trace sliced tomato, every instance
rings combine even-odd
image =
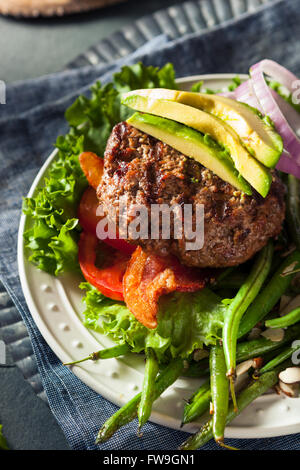
[[[96,235],[97,224],[103,217],[96,215],[97,208],[99,207],[99,201],[97,197],[95,189],[93,187],[89,186],[84,192],[81,199],[78,210],[78,216],[79,222],[81,226],[84,230]],[[116,238],[107,238],[102,241],[116,249],[128,254],[132,254],[135,250],[135,246],[129,244],[126,240],[119,238],[117,233]]]
[[[96,190],[101,182],[103,171],[104,166],[103,159],[98,156],[92,152],[82,152],[79,157],[79,161],[81,168],[87,179],[90,185]]]
[[[133,245],[129,244],[126,240],[119,238],[112,239],[108,238],[102,240],[108,245],[125,254],[130,255],[135,251],[136,247]]]
[[[99,241],[95,234],[83,231],[81,234],[79,242],[79,251],[78,255],[80,267],[84,277],[87,281],[98,289],[101,293],[110,298],[116,300],[123,300],[123,278],[130,256],[121,252],[112,250]],[[101,255],[105,258],[101,263],[101,267],[96,267],[97,253],[100,244],[101,246]]]
[[[81,226],[84,230],[94,234],[96,234],[97,223],[101,220],[101,217],[96,215],[96,212],[99,205],[99,201],[95,190],[93,187],[89,186],[84,192],[81,198],[80,203],[78,209],[78,216],[79,222]]]
[[[157,328],[158,301],[160,296],[174,291],[189,292],[200,290],[204,287],[209,277],[208,272],[183,266],[179,262],[174,256],[161,257],[146,253],[141,247],[137,247],[128,264],[123,280],[123,289],[124,299],[127,306],[140,323],[150,329]]]

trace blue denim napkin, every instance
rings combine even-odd
[[[118,408],[85,385],[68,369],[64,367],[43,339],[30,314],[23,296],[17,272],[17,233],[21,210],[22,196],[26,195],[37,172],[51,151],[57,136],[67,130],[63,115],[66,108],[78,94],[88,91],[90,84],[99,78],[104,84],[122,64],[129,64],[141,60],[147,65],[163,66],[168,61],[173,62],[178,76],[206,73],[219,73],[224,72],[247,73],[249,66],[257,61],[266,57],[274,59],[300,75],[300,58],[298,54],[300,47],[300,12],[298,0],[280,0],[252,15],[246,14],[238,21],[231,21],[206,33],[190,35],[175,41],[168,41],[167,36],[159,36],[128,57],[104,67],[88,67],[73,71],[67,71],[23,83],[17,83],[7,88],[7,105],[0,105],[0,186],[1,190],[0,207],[0,276],[23,318],[30,336],[38,367],[51,409],[73,449],[152,449],[176,449],[188,434],[150,423],[145,426],[143,438],[136,437],[137,422],[133,422],[115,435],[111,440],[99,447],[94,444],[99,427]],[[242,440],[229,440],[230,444],[243,449],[299,449],[299,434],[277,438]],[[204,449],[216,449],[215,443],[211,442]]]

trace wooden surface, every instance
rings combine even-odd
[[[0,0],[0,13],[5,15],[29,17],[48,16],[62,16],[66,14],[83,12],[98,8],[109,6],[126,0]]]

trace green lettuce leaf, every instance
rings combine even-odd
[[[128,117],[129,109],[120,104],[120,94],[124,91],[129,91],[135,88],[158,87],[176,88],[174,68],[170,63],[160,69],[155,67],[146,67],[141,62],[132,66],[123,67],[120,72],[114,75],[113,82],[102,86],[100,82],[96,82],[91,88],[89,97],[81,96],[66,110],[65,116],[70,126],[70,130],[67,135],[58,137],[56,144],[58,154],[53,162],[43,183],[32,198],[24,198],[23,211],[30,219],[30,227],[24,235],[25,245],[30,251],[30,260],[40,269],[54,275],[69,271],[75,271],[79,270],[77,257],[78,253],[77,242],[81,230],[76,217],[77,209],[82,193],[88,184],[80,167],[78,159],[79,154],[84,151],[93,151],[101,157],[104,152],[107,140],[115,124]]]
[[[203,86],[204,82],[203,81],[199,81],[192,86],[191,89],[192,92],[200,92],[210,94],[214,94],[221,93],[225,90],[213,90],[208,88],[204,88]],[[232,79],[231,83],[227,86],[226,90],[229,91],[234,91],[241,83],[241,79],[237,76]]]
[[[225,308],[219,297],[207,288],[195,293],[175,293],[161,298],[158,320],[158,327],[152,331],[137,321],[133,315],[122,302],[117,302],[105,297],[94,287],[87,283],[83,283],[79,286],[85,290],[84,302],[86,307],[84,314],[84,322],[85,326],[101,333],[109,336],[118,344],[128,343],[133,352],[139,353],[144,351],[146,347],[153,347],[160,362],[166,362],[172,357],[179,357],[188,358],[195,349],[201,349],[204,345],[208,346],[216,343],[216,340],[220,338]]]
[[[80,96],[66,111],[65,116],[68,122],[74,129],[78,135],[84,135],[84,143],[85,150],[95,152],[101,157],[105,150],[107,140],[111,132],[113,126],[117,123],[127,119],[134,112],[120,103],[120,98],[122,93],[141,88],[167,87],[172,89],[177,88],[175,81],[175,73],[172,64],[167,64],[161,68],[151,66],[145,67],[142,63],[138,63],[131,66],[123,66],[120,72],[114,74],[113,78],[113,82],[102,86],[100,82],[96,82],[91,88],[91,97]]]
[[[78,156],[83,150],[83,139],[70,134],[65,137],[60,137],[57,141],[58,154],[50,168],[44,182],[44,186],[39,189],[34,197],[23,199],[23,212],[29,217],[31,226],[24,234],[25,246],[31,250],[30,260],[39,268],[51,274],[57,275],[63,271],[79,270],[77,258],[78,249],[77,245],[79,233],[79,227],[76,215],[77,208],[83,189],[88,185],[79,165]]]

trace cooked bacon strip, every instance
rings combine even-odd
[[[103,159],[99,157],[93,152],[82,152],[79,157],[79,161],[81,168],[87,179],[89,184],[96,190],[101,181],[104,167]]]
[[[189,292],[193,292],[204,288],[207,280],[207,271],[202,271],[181,265],[177,259],[172,256],[162,257],[144,252],[141,247],[137,247],[130,260],[123,278],[123,293],[125,302],[127,306],[139,322],[148,328],[153,329],[157,327],[158,301],[161,295],[170,293],[174,291]]]

